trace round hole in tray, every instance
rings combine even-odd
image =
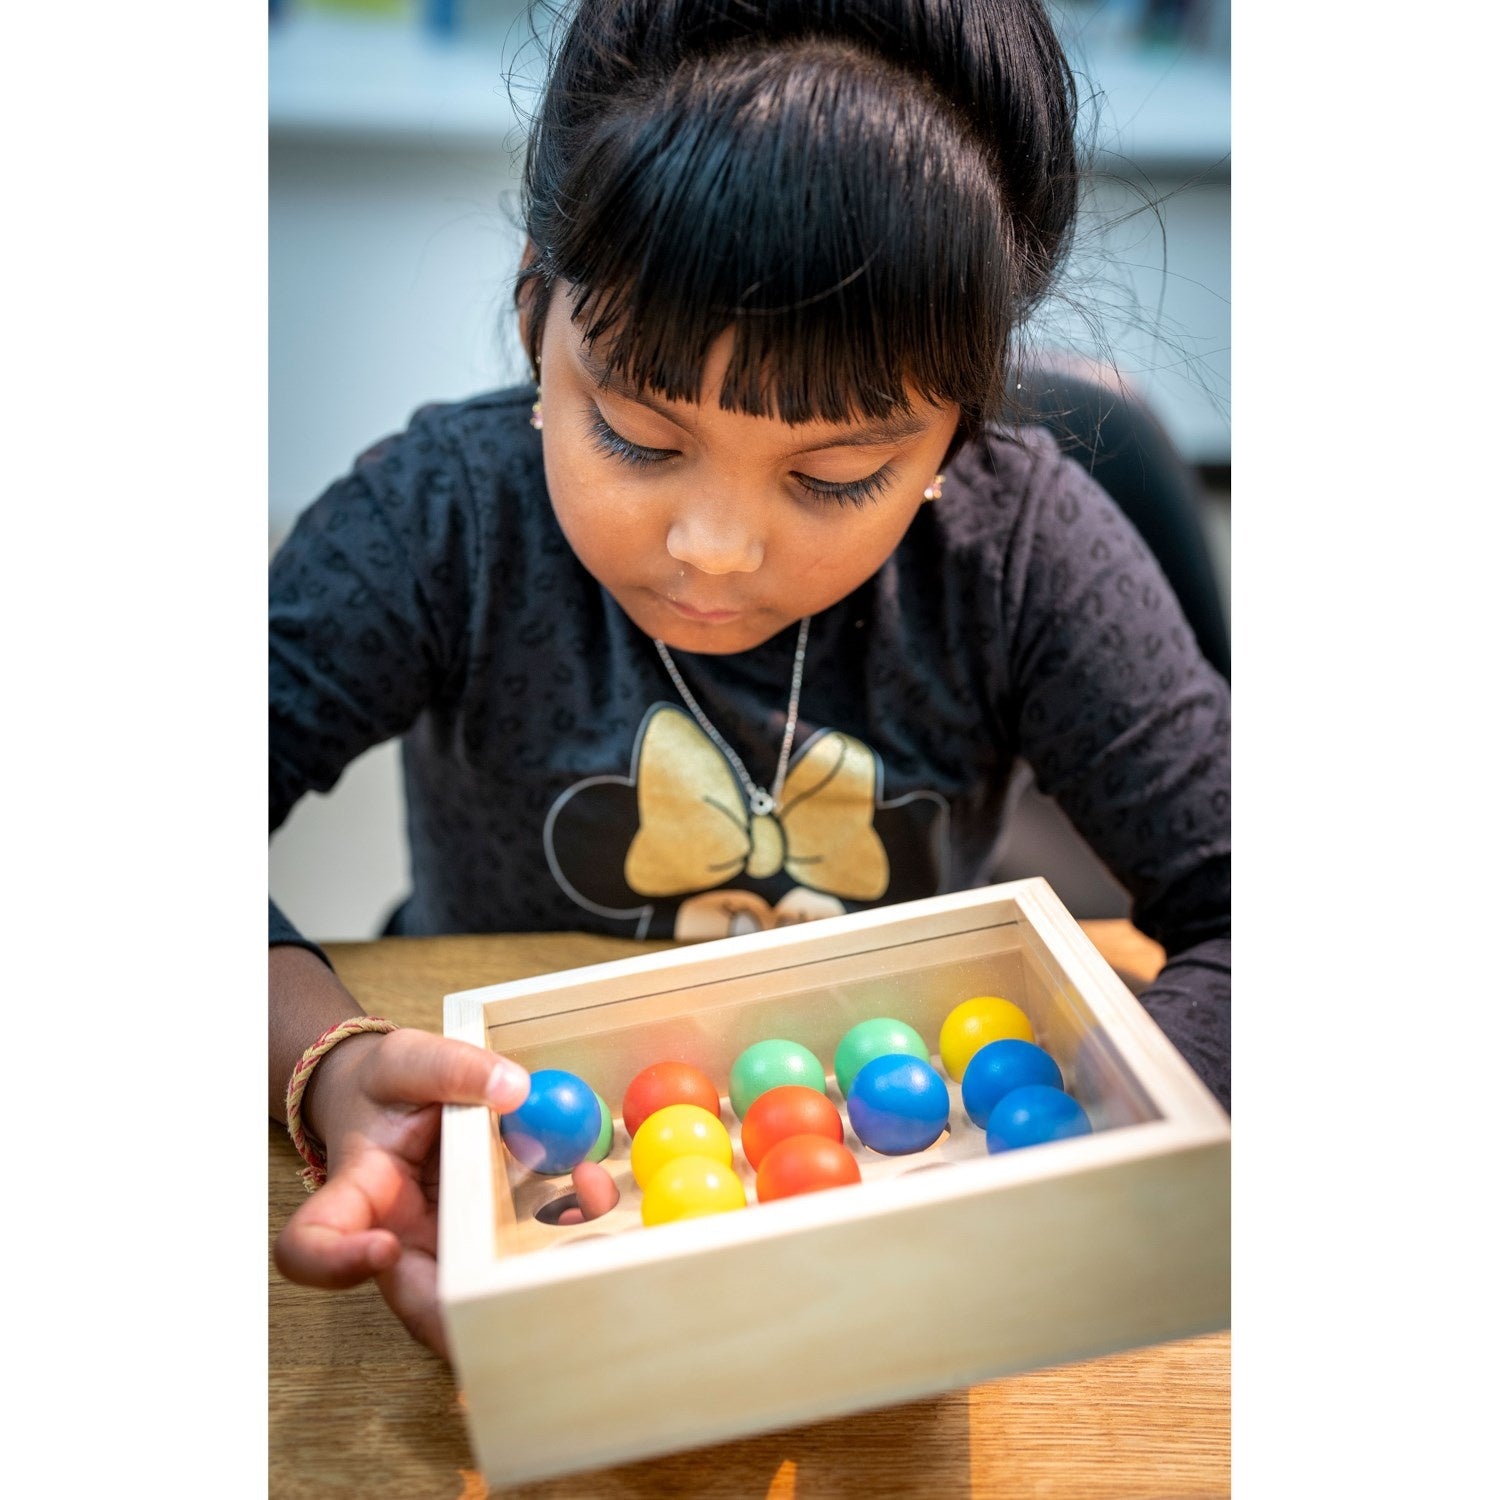
[[[559,1226],[562,1214],[571,1209],[576,1209],[580,1207],[576,1193],[569,1192],[547,1201],[536,1209],[533,1216],[538,1222],[553,1226]]]

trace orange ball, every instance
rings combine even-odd
[[[741,1131],[741,1144],[746,1158],[752,1168],[758,1168],[768,1151],[782,1140],[799,1135],[818,1135],[842,1144],[844,1137],[843,1124],[837,1106],[825,1095],[806,1085],[789,1084],[775,1087],[758,1096],[746,1112]]]
[[[623,1123],[628,1134],[634,1136],[645,1119],[658,1110],[673,1104],[692,1104],[707,1110],[716,1117],[720,1118],[720,1100],[718,1090],[709,1076],[699,1068],[684,1062],[669,1060],[653,1064],[639,1072],[627,1087],[622,1104]]]
[[[846,1146],[823,1135],[791,1136],[772,1146],[761,1162],[756,1179],[757,1200],[763,1202],[861,1182],[861,1173],[857,1162]]]

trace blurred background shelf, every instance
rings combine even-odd
[[[274,19],[268,41],[268,115],[271,140],[427,148],[495,148],[523,129],[543,72],[545,32],[534,40],[524,0],[500,0],[485,6],[440,7],[456,17],[450,30],[423,19],[422,6],[292,6]],[[1103,29],[1103,40],[1093,40],[1082,7],[1058,6],[1062,24],[1082,28],[1072,50],[1085,101],[1096,96],[1102,103],[1099,144],[1106,157],[1118,157],[1140,171],[1226,172],[1230,147],[1228,54],[1190,49],[1183,43],[1139,44]]]
[[[495,149],[523,129],[530,96],[513,102],[511,88],[533,88],[541,74],[539,46],[522,47],[529,34],[523,5],[509,4],[486,27],[446,35],[413,19],[335,9],[296,9],[272,21],[268,42],[268,122],[272,142],[332,143],[349,146]],[[520,56],[507,68],[505,58],[520,49]]]

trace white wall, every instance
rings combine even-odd
[[[273,549],[303,509],[374,440],[405,425],[414,408],[427,401],[460,397],[526,377],[508,294],[521,243],[501,200],[517,188],[508,154],[449,146],[419,150],[398,142],[294,140],[273,143],[270,155],[269,530]],[[371,937],[408,884],[405,825],[395,745],[377,747],[350,767],[329,795],[305,797],[270,843],[270,889],[289,917],[311,936],[331,940]]]
[[[414,408],[427,401],[458,398],[526,377],[509,296],[522,239],[505,212],[517,189],[506,153],[458,149],[412,149],[378,143],[297,142],[273,143],[270,155],[269,521],[273,537],[283,534],[299,512],[372,441],[405,425]]]
[[[1194,180],[1164,175],[1146,182],[1102,179],[1089,183],[1074,250],[1053,303],[1040,311],[1031,337],[1117,366],[1150,401],[1178,448],[1194,464],[1225,465],[1230,461],[1230,185],[1222,174]]]

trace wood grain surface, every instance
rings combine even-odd
[[[269,1268],[269,1494],[277,1500],[305,1497],[412,1500],[436,1497],[593,1500],[764,1497],[768,1500],[910,1500],[914,1497],[997,1496],[1060,1500],[1201,1500],[1230,1495],[1230,1336],[1228,1332],[999,1380],[922,1401],[654,1460],[505,1490],[491,1490],[472,1466],[459,1398],[448,1366],[409,1338],[371,1285],[335,1295],[292,1285]],[[453,991],[637,954],[668,946],[573,934],[385,940],[327,948],[340,974],[368,1012],[440,1031],[443,996]],[[1162,951],[1125,922],[1085,922],[1085,931],[1133,990],[1141,988],[1160,967]],[[269,1126],[269,1243],[302,1198],[297,1156],[281,1126]]]

